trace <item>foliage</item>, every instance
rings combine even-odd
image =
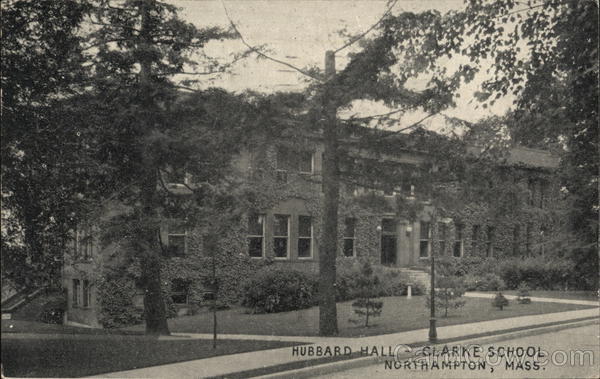
[[[509,305],[509,302],[507,298],[500,292],[498,292],[494,298],[492,302],[492,305],[502,311],[504,307]]]
[[[520,284],[524,283],[534,289],[557,290],[564,289],[571,281],[575,280],[574,276],[576,273],[573,268],[572,262],[560,258],[550,259],[541,256],[524,259],[516,258],[504,261],[499,266],[497,270],[498,274],[502,277],[509,289],[517,289]]]
[[[69,231],[79,219],[75,216],[81,206],[81,199],[76,196],[86,185],[87,170],[81,170],[87,161],[81,154],[84,148],[77,124],[73,122],[74,113],[65,103],[80,87],[86,72],[82,66],[83,60],[79,30],[87,8],[84,1],[18,1],[4,2],[2,9],[2,75],[2,123],[1,127],[2,195],[2,276],[9,279],[20,289],[39,288],[43,286],[59,287],[63,253],[70,236]]]
[[[99,301],[99,321],[102,326],[106,328],[117,328],[137,324],[143,320],[143,310],[136,307],[134,302],[137,292],[136,281],[121,268],[117,269],[112,269],[107,267],[104,270],[102,277],[97,286],[97,297]]]
[[[521,304],[527,304],[531,303],[531,300],[529,292],[529,288],[526,283],[521,283],[518,288],[517,297],[517,301]]]
[[[354,311],[358,318],[353,319],[349,319],[349,321],[358,324],[362,323],[364,317],[364,326],[369,327],[369,317],[377,317],[381,315],[383,306],[383,302],[381,301],[374,300],[380,290],[380,279],[373,271],[372,267],[369,261],[365,261],[362,265],[361,269],[356,279],[356,287],[358,288],[357,299],[352,304]]]
[[[435,294],[435,305],[437,309],[442,308],[444,311],[444,317],[448,317],[448,309],[458,309],[462,307],[466,304],[465,300],[461,299],[465,291],[463,282],[460,277],[442,276],[437,279],[436,288],[434,292]],[[431,309],[431,297],[430,295],[426,297],[426,306]]]
[[[301,309],[309,307],[315,304],[315,278],[303,272],[272,266],[268,266],[258,271],[255,275],[248,279],[242,284],[243,294],[241,304],[245,307],[249,308],[252,313],[269,313],[282,312]]]

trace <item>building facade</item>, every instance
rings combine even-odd
[[[544,240],[552,231],[553,225],[546,220],[542,210],[556,205],[559,194],[553,173],[558,166],[558,159],[545,151],[514,147],[503,164],[519,174],[513,180],[521,195],[526,196],[523,209],[502,217],[502,212],[494,212],[493,205],[467,201],[459,207],[449,208],[441,212],[438,204],[421,195],[419,187],[408,180],[390,187],[370,188],[346,183],[341,186],[338,221],[338,261],[369,258],[372,262],[410,273],[425,269],[432,254],[459,257],[472,256],[494,257],[544,254],[548,247]],[[265,265],[276,265],[317,274],[321,235],[323,193],[321,181],[323,148],[318,139],[307,139],[300,146],[285,144],[268,146],[242,153],[234,163],[236,171],[257,194],[244,216],[219,239],[218,272],[224,283],[220,289],[224,305],[234,303],[239,295],[240,281]],[[119,268],[123,263],[113,257],[119,248],[117,243],[98,249],[98,231],[89,226],[75,232],[71,254],[65,266],[63,283],[69,294],[67,317],[69,321],[96,326],[105,325],[101,297],[109,294],[98,290],[112,280],[106,274],[108,267]],[[204,283],[209,270],[209,257],[202,247],[203,235],[197,230],[189,230],[178,220],[165,220],[160,235],[165,254],[162,271],[168,305],[172,308],[172,315],[189,313],[204,302],[206,291]],[[422,153],[402,150],[390,158],[400,165],[419,166],[426,160]],[[133,284],[123,283],[109,291],[124,291],[128,302],[139,310],[142,306],[141,292]],[[182,191],[181,183],[168,183],[173,192]],[[193,182],[190,177],[180,179]]]

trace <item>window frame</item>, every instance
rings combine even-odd
[[[92,287],[90,282],[87,278],[82,281],[82,308],[90,308],[92,305],[91,291],[91,287]]]
[[[348,217],[344,219],[344,230],[342,248],[342,252],[343,256],[349,258],[356,257],[356,229],[357,219],[353,217]],[[346,255],[346,241],[352,241],[352,255]],[[348,230],[347,226],[349,220],[352,220],[352,236],[348,236],[346,232]]]
[[[452,253],[453,257],[460,258],[464,257],[464,224],[460,223],[455,223],[454,228],[454,239],[452,249]],[[456,247],[457,242],[458,244],[459,242],[459,256],[455,255]]]
[[[494,249],[495,231],[495,227],[490,225],[489,224],[486,228],[486,258],[490,258],[494,256]]]
[[[183,257],[187,256],[188,248],[188,231],[186,227],[182,228],[184,229],[183,233],[177,233],[171,232],[171,225],[168,225],[167,236],[167,248],[169,252],[169,256],[172,257]],[[173,250],[171,247],[171,236],[183,237],[183,250],[182,254],[175,254],[174,255]]]
[[[313,221],[313,217],[306,215],[297,215],[298,224],[297,245],[297,255],[298,259],[313,259],[314,256],[313,251],[314,246],[313,239],[314,228]],[[300,235],[300,217],[307,217],[310,223],[310,237]],[[309,256],[300,256],[300,240],[308,240],[310,245],[309,250]],[[289,235],[289,229],[288,232]]]
[[[420,225],[419,242],[419,259],[428,259],[431,257],[432,249],[431,245],[432,233],[431,222],[427,221],[420,221],[419,227]],[[422,250],[421,247],[423,242],[427,242],[427,255],[425,256],[421,255]],[[427,233],[428,235],[426,239],[422,238],[423,232],[423,225],[427,225]]]
[[[72,279],[72,308],[79,308],[80,306],[80,294],[81,280],[79,279]]]
[[[445,254],[446,247],[447,231],[448,228],[446,223],[442,221],[441,221],[437,223],[438,232],[437,235],[437,239],[439,251],[439,255],[442,256]]]
[[[273,259],[278,260],[290,260],[290,225],[291,215],[287,214],[273,214],[273,232],[272,236],[273,242]],[[287,235],[285,236],[274,234],[276,233],[275,226],[275,219],[279,216],[285,217],[287,221]],[[286,242],[286,257],[278,257],[275,253],[275,239],[279,239],[277,238],[281,239],[285,238]]]
[[[266,214],[257,213],[255,214],[251,214],[248,216],[248,227],[247,242],[248,256],[253,259],[263,259],[265,256],[265,228]],[[261,227],[262,231],[262,235],[256,235],[250,234],[250,224],[249,226],[250,219],[249,217],[254,215],[258,217],[259,221],[262,217]],[[261,238],[261,256],[254,256],[250,255],[250,240],[253,238]]]

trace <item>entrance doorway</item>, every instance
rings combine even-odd
[[[382,222],[381,249],[381,264],[386,265],[395,265],[397,260],[397,225],[395,219],[383,219]]]

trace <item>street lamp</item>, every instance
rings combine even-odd
[[[436,318],[435,317],[435,250],[433,250],[431,256],[431,263],[430,286],[430,318],[429,337],[429,341],[433,343],[437,342]]]

